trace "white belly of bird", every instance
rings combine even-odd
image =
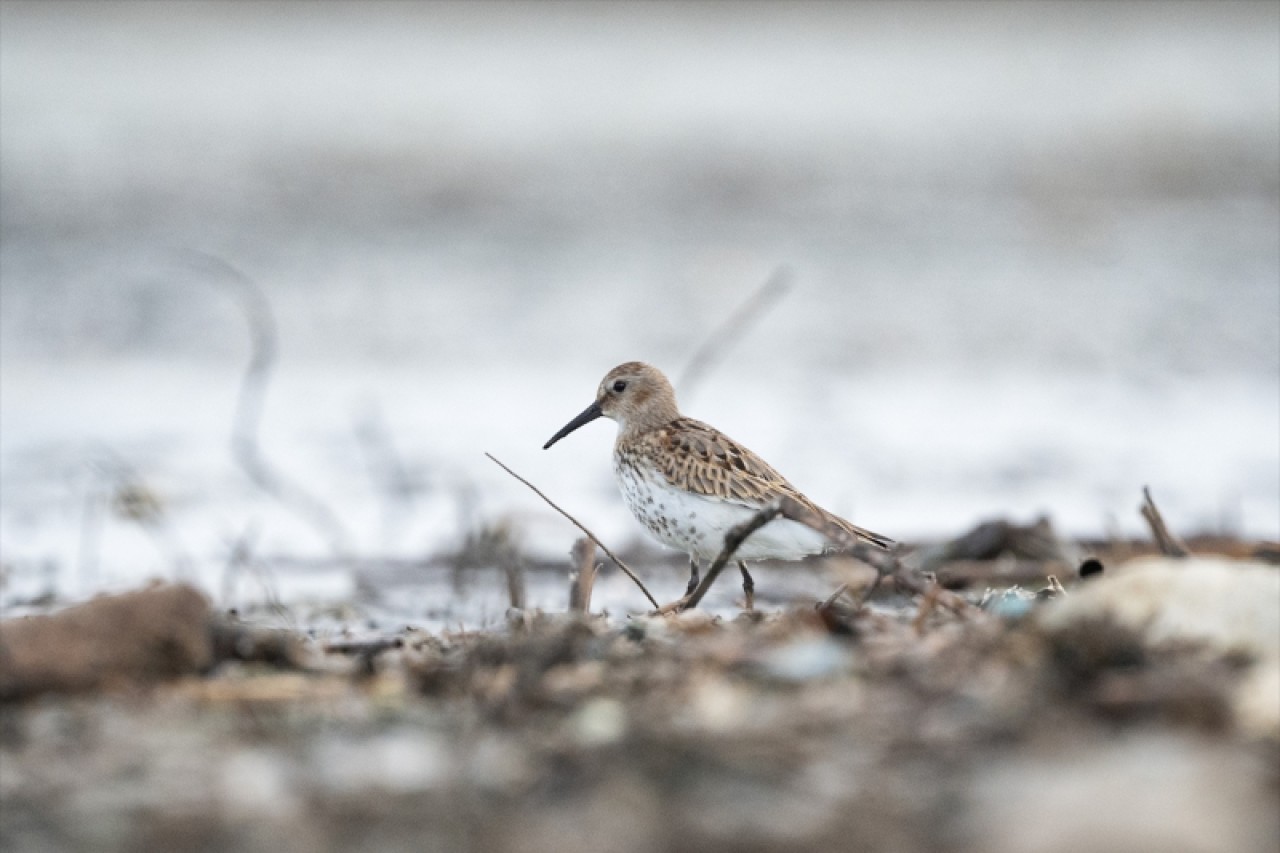
[[[726,532],[749,519],[760,509],[722,500],[701,496],[672,487],[657,471],[648,476],[633,467],[615,462],[615,473],[625,502],[632,513],[654,537],[665,544],[689,554],[702,563],[712,560],[722,551]],[[822,552],[830,546],[825,537],[808,527],[787,519],[778,518],[772,521],[754,533],[735,551],[734,560],[780,559],[793,560]]]

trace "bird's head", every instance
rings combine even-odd
[[[627,362],[610,370],[599,385],[594,402],[561,429],[544,446],[544,450],[580,427],[600,417],[607,417],[618,423],[620,432],[635,432],[663,425],[679,416],[673,387],[663,373],[653,366],[640,362]]]

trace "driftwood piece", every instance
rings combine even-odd
[[[1149,487],[1143,486],[1143,503],[1140,508],[1141,514],[1151,528],[1153,537],[1162,553],[1167,556],[1175,558],[1182,558],[1188,556],[1190,552],[1186,545],[1169,530],[1162,516],[1151,495]]]

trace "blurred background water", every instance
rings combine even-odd
[[[575,531],[481,455],[488,450],[540,485],[614,545],[640,536],[611,483],[611,427],[597,423],[546,453],[540,444],[586,404],[609,366],[642,358],[678,375],[702,341],[782,265],[792,272],[788,293],[730,342],[704,380],[681,395],[685,410],[751,446],[827,507],[899,539],[948,535],[984,517],[1049,515],[1068,535],[1141,535],[1140,486],[1150,484],[1174,529],[1280,538],[1280,6],[1274,3],[546,4],[3,2],[0,15],[0,539],[9,602],[46,587],[69,597],[182,570],[215,588],[238,541],[277,564],[343,552],[361,559],[421,557],[453,550],[482,523],[506,522],[533,553],[564,554]],[[257,433],[265,459],[336,516],[326,529],[261,491],[235,462],[229,443],[240,380],[251,353],[244,287],[225,263],[252,281],[269,304],[279,348]],[[329,576],[335,599],[352,592],[346,570]]]

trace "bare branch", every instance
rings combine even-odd
[[[784,514],[783,503],[788,498],[780,498],[762,508],[746,521],[735,526],[726,533],[724,547],[703,576],[696,589],[682,600],[680,609],[696,607],[737,550],[748,537],[769,522]]]
[[[832,594],[819,605],[817,609],[827,608],[831,607],[845,594],[851,589],[848,583],[841,583]],[[879,576],[877,573],[877,584]]]
[[[588,537],[597,542],[606,555],[632,580],[655,608],[659,607],[658,603],[631,569],[624,563],[589,530],[575,518],[548,498],[544,493],[527,480],[519,475],[487,451],[484,455],[540,497],[550,506],[573,524]]]
[[[679,376],[676,386],[686,398],[712,365],[722,354],[731,338],[739,335],[790,288],[793,276],[789,267],[779,266],[758,290],[718,327],[710,334],[691,358]]]
[[[1151,495],[1149,487],[1143,486],[1144,501],[1140,508],[1140,512],[1150,527],[1154,538],[1160,550],[1164,555],[1175,558],[1181,558],[1189,556],[1190,552],[1186,545],[1169,530]]]
[[[211,276],[217,283],[234,294],[244,314],[250,335],[250,358],[242,377],[233,420],[231,444],[234,458],[252,482],[262,490],[292,509],[305,520],[327,541],[335,554],[346,554],[349,537],[342,521],[330,507],[276,469],[263,455],[257,438],[267,386],[278,352],[276,323],[269,303],[259,284],[223,259],[201,252],[187,249],[184,254],[189,262]]]
[[[880,577],[892,577],[896,585],[911,593],[919,595],[929,594],[932,584],[926,583],[905,569],[893,551],[886,551],[859,539],[841,527],[829,521],[794,499],[783,496],[764,507],[748,520],[729,530],[725,537],[725,546],[692,594],[664,608],[663,612],[696,606],[702,599],[718,575],[744,541],[759,528],[780,516],[807,526],[823,535],[844,553],[874,568]],[[948,591],[940,589],[932,593],[937,602],[959,614],[969,611],[970,606],[965,599]],[[844,592],[843,588],[833,598]]]

